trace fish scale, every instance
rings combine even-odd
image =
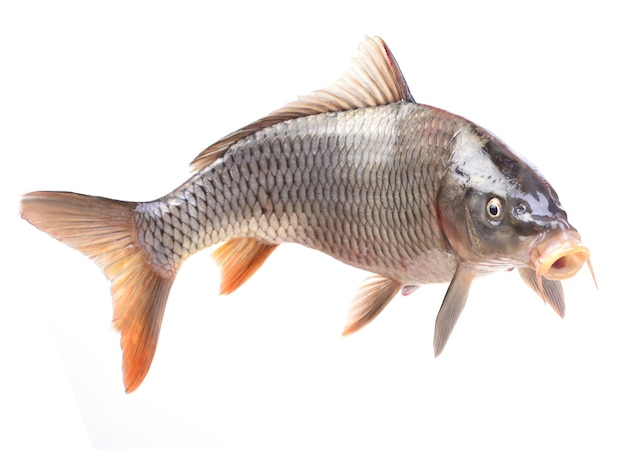
[[[414,126],[422,120],[429,122],[434,111],[425,106],[401,102],[358,111],[349,111],[295,119],[259,132],[232,146],[223,157],[169,195],[155,202],[138,205],[136,222],[144,249],[164,271],[176,271],[181,261],[196,251],[233,237],[252,237],[268,243],[294,242],[319,249],[345,262],[368,269],[374,268],[400,279],[420,284],[419,273],[406,272],[404,266],[407,259],[417,258],[433,249],[447,250],[437,237],[438,225],[432,212],[439,183],[445,168],[441,162],[450,151],[450,145],[425,151],[431,133],[440,133],[446,126]],[[416,194],[405,188],[411,177],[409,167],[422,167]],[[260,173],[248,182],[240,182],[241,166],[249,174]],[[201,227],[193,225],[198,215],[205,215],[201,222],[213,225]],[[198,197],[207,198],[202,207],[198,207]],[[438,276],[444,279],[452,275],[447,271]],[[194,246],[189,242],[203,242]],[[184,200],[194,196],[195,201]]]

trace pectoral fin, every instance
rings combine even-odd
[[[373,276],[365,280],[365,281],[359,288],[350,306],[345,327],[342,335],[346,336],[355,332],[373,320],[399,291],[402,286],[399,282],[380,276]]]
[[[433,341],[435,358],[441,353],[465,305],[469,292],[471,284],[475,276],[473,272],[468,268],[459,264],[447,291],[437,317],[435,327],[434,343]]]
[[[560,281],[556,280],[549,280],[544,277],[541,280],[541,285],[538,284],[535,270],[529,267],[519,268],[520,276],[530,288],[534,290],[542,299],[552,307],[559,316],[564,317],[565,311],[564,293]]]

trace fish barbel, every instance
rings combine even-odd
[[[582,245],[577,231],[571,226],[550,183],[488,131],[457,115],[415,102],[395,60],[382,38],[366,38],[346,74],[329,87],[312,93],[228,135],[202,152],[192,163],[193,175],[183,184],[162,198],[148,202],[127,202],[66,192],[31,192],[23,198],[21,216],[35,226],[93,259],[111,282],[115,326],[121,333],[124,381],[127,393],[136,389],[147,374],[156,349],[160,326],[170,288],[183,261],[197,251],[222,243],[213,254],[222,271],[221,293],[229,294],[243,284],[281,243],[292,242],[316,249],[346,263],[374,273],[358,290],[349,310],[344,336],[356,331],[374,319],[397,293],[409,294],[422,284],[450,282],[435,324],[434,352],[440,354],[465,304],[474,277],[493,271],[518,268],[524,281],[562,316],[565,310],[561,280],[572,276],[587,262],[591,270],[588,249]]]

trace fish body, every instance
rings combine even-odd
[[[191,163],[195,171],[189,180],[166,196],[146,203],[126,202],[64,192],[34,192],[23,197],[22,216],[32,224],[94,259],[110,280],[114,305],[114,324],[121,332],[124,380],[128,392],[135,390],[146,376],[155,351],[168,293],[182,262],[195,252],[222,243],[213,254],[222,271],[221,293],[231,293],[247,280],[281,243],[296,243],[322,251],[348,264],[375,273],[359,288],[350,308],[344,334],[355,332],[375,318],[398,292],[408,294],[424,283],[451,282],[435,323],[434,354],[440,354],[464,306],[473,278],[497,270],[518,268],[524,281],[561,315],[565,312],[560,280],[574,275],[589,258],[589,252],[580,242],[579,234],[569,223],[553,188],[538,172],[488,131],[457,115],[415,102],[389,49],[380,38],[367,38],[347,73],[334,84],[306,96],[229,135],[205,150]]]
[[[436,203],[437,194],[454,149],[453,136],[458,118],[441,114],[432,108],[407,102],[397,102],[388,105],[302,117],[273,125],[233,144],[223,157],[197,173],[181,187],[163,198],[137,206],[136,221],[139,240],[163,270],[175,272],[184,258],[192,252],[234,238],[250,238],[269,245],[291,242],[320,250],[344,262],[404,283],[427,283],[450,281],[456,263],[445,242],[438,223]],[[176,217],[177,223],[165,229],[169,216]]]

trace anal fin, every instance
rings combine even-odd
[[[359,330],[373,320],[385,307],[400,290],[402,286],[399,282],[380,276],[373,276],[365,280],[365,281],[359,288],[350,306],[346,323],[342,335],[347,336]]]
[[[261,266],[276,248],[278,245],[264,243],[251,238],[234,238],[227,241],[212,253],[212,256],[221,268],[221,279],[220,294],[229,294],[233,292],[249,279]]]

